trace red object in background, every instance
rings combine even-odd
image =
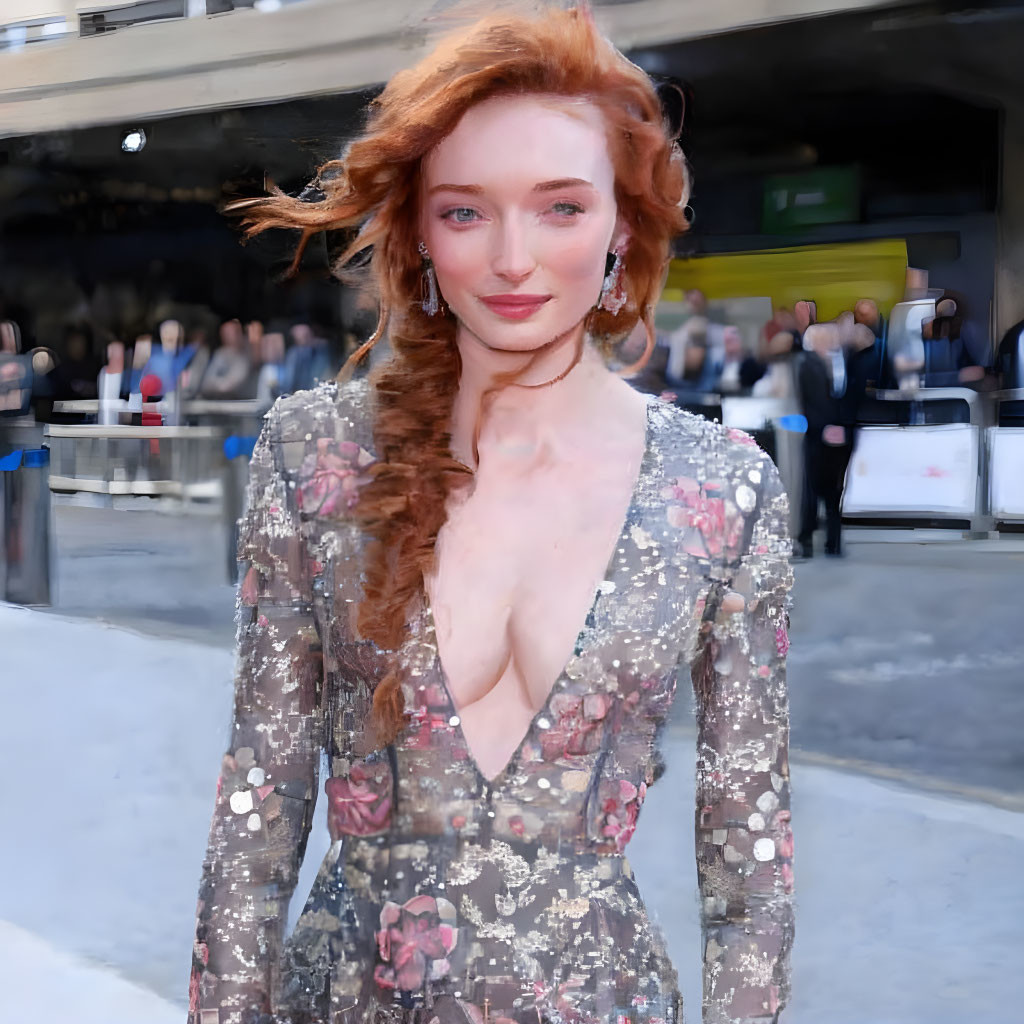
[[[140,380],[140,390],[142,398],[144,404],[149,402],[162,392],[163,385],[160,377],[154,374],[147,374]],[[141,416],[141,426],[161,426],[163,421],[160,413],[148,412],[143,409]],[[155,439],[150,439],[150,453],[155,456],[159,454],[159,441]]]

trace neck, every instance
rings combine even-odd
[[[455,336],[462,365],[452,416],[452,451],[456,458],[475,469],[474,434],[479,420],[479,449],[495,445],[506,451],[516,450],[528,455],[530,451],[570,443],[576,428],[587,429],[607,392],[607,385],[616,379],[592,345],[584,338],[583,322],[539,351],[515,352],[495,349],[460,325]],[[519,373],[514,383],[505,385],[508,375]],[[583,347],[579,361],[573,365],[581,340]]]

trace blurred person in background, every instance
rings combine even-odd
[[[262,340],[264,333],[264,326],[261,320],[251,320],[245,326],[245,330],[250,362],[253,368],[259,368],[262,364]]]
[[[261,364],[257,381],[257,400],[268,408],[277,397],[284,393],[283,383],[285,371],[285,333],[272,327],[261,337]]]
[[[231,319],[223,322],[220,328],[220,345],[212,354],[201,383],[200,390],[201,397],[213,400],[225,400],[251,398],[255,396],[255,383],[248,348],[248,343],[239,320]]]
[[[89,327],[82,325],[72,325],[65,329],[63,349],[64,353],[53,373],[54,400],[88,400],[97,398],[96,380],[100,367],[100,361],[92,351],[92,333]]]
[[[669,352],[665,368],[666,384],[674,390],[683,393],[689,392],[706,393],[711,391],[716,377],[716,367],[724,361],[724,327],[710,318],[706,295],[700,289],[689,289],[685,296],[688,312],[686,319],[674,330],[663,337]]]
[[[817,322],[817,308],[815,300],[799,300],[794,305],[793,314],[796,330],[801,340],[801,346],[807,348],[803,343],[803,337],[808,327]]]
[[[714,368],[714,379],[709,390],[722,394],[733,394],[748,393],[755,383],[764,375],[766,367],[746,351],[742,334],[739,328],[733,325],[726,325],[723,329],[723,353],[721,361]]]
[[[781,400],[794,400],[797,393],[794,365],[795,356],[802,351],[802,339],[794,313],[783,306],[774,310],[773,317],[764,326],[760,335],[757,356],[748,372],[752,395],[756,397],[769,397]]]
[[[154,348],[144,371],[144,375],[152,374],[160,380],[160,395],[165,397],[177,391],[182,374],[195,355],[196,345],[184,345],[184,329],[181,323],[174,319],[167,319],[160,323],[158,329],[159,345]]]
[[[853,449],[853,432],[859,400],[863,393],[860,379],[851,382],[848,365],[850,350],[855,346],[869,346],[873,340],[866,328],[857,328],[851,315],[838,322],[809,324],[804,333],[805,352],[799,363],[797,374],[800,402],[807,424],[804,440],[804,480],[801,522],[796,554],[806,559],[814,555],[814,535],[818,527],[819,503],[824,503],[826,519],[825,554],[832,557],[841,557],[841,501],[846,472]]]
[[[741,366],[745,357],[742,335],[737,327],[731,325],[724,327],[722,359],[713,366],[714,379],[710,389],[720,393],[737,394],[741,389]]]
[[[317,175],[325,196],[309,203],[281,192],[235,204],[251,236],[270,227],[353,231],[338,268],[372,245],[371,282],[380,298],[380,326],[355,356],[367,354],[387,328],[392,355],[367,381],[348,378],[280,399],[269,413],[252,458],[249,510],[242,524],[235,715],[222,764],[197,910],[189,1020],[374,1021],[382,1024],[680,1019],[678,975],[640,899],[624,853],[660,761],[657,743],[682,671],[690,671],[698,706],[697,798],[670,856],[697,850],[706,1022],[776,1020],[789,1000],[789,958],[794,932],[786,661],[790,580],[787,502],[774,465],[746,436],[636,393],[606,362],[642,318],[650,343],[672,237],[684,229],[689,174],[651,80],[603,39],[588,11],[552,7],[532,15],[492,14],[391,80],[376,99],[363,133]],[[286,912],[310,828],[322,756],[332,844],[294,931],[285,939]]]
[[[707,334],[708,320],[702,316],[694,316],[689,319],[670,336],[669,353],[665,371],[666,387],[676,395],[681,403],[693,402],[699,404],[701,397],[712,393],[717,376],[717,368],[709,349]]]
[[[10,319],[0,321],[0,354],[16,355],[21,353],[21,332],[18,323]]]
[[[922,339],[924,343],[924,365],[922,371],[922,383],[924,387],[978,386],[985,378],[992,358],[985,344],[977,339],[961,308],[955,299],[945,296],[936,303],[935,317],[922,321]]]
[[[145,373],[145,369],[152,355],[153,349],[152,334],[146,333],[136,337],[130,352],[127,385],[129,399],[136,407],[141,401],[141,380]]]
[[[861,298],[855,304],[853,310],[855,322],[868,328],[872,333],[874,340],[871,350],[864,355],[868,383],[879,389],[887,389],[895,386],[887,350],[887,338],[888,324],[886,319],[881,313],[875,300],[868,298]]]
[[[119,412],[124,406],[122,395],[127,383],[126,372],[125,347],[122,341],[114,339],[108,342],[106,349],[106,363],[101,369],[97,378],[97,389],[99,402],[98,423],[104,425],[119,423]]]
[[[33,372],[31,359],[22,353],[22,335],[18,323],[12,320],[0,321],[0,415],[7,417],[24,416],[30,411],[33,382]],[[11,445],[3,434],[4,423],[0,418],[0,455],[6,454]]]
[[[44,423],[53,422],[54,374],[58,361],[56,353],[51,349],[44,347],[36,347],[28,353],[32,370],[32,413],[37,422]]]
[[[686,300],[693,317],[700,317],[705,320],[704,333],[706,347],[712,359],[718,361],[724,357],[725,340],[724,336],[725,325],[718,321],[710,311],[708,300],[704,292],[699,289],[692,289],[686,292]]]
[[[286,354],[282,382],[282,393],[292,393],[313,388],[318,382],[331,376],[330,355],[326,339],[317,336],[310,324],[302,322],[293,325],[290,332],[291,345]]]
[[[186,347],[192,351],[193,355],[179,377],[179,391],[182,399],[192,399],[198,397],[204,376],[209,365],[211,354],[209,338],[209,329],[203,324],[193,324],[186,332]]]

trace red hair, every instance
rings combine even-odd
[[[297,228],[303,233],[291,269],[295,269],[311,236],[326,229],[359,229],[335,267],[340,273],[355,255],[371,247],[370,276],[380,302],[380,318],[374,334],[353,356],[342,375],[388,330],[394,357],[374,373],[376,464],[353,513],[372,540],[366,555],[364,594],[357,621],[360,633],[387,651],[401,645],[412,603],[421,596],[424,576],[433,568],[435,541],[444,521],[447,496],[472,473],[450,456],[450,419],[461,367],[455,340],[456,321],[449,311],[431,318],[420,307],[422,264],[418,251],[420,170],[423,157],[451,132],[468,108],[497,95],[545,94],[590,100],[603,114],[613,166],[618,214],[631,232],[622,267],[628,301],[618,313],[592,308],[585,321],[586,332],[609,349],[643,320],[648,334],[647,355],[653,343],[653,308],[662,286],[672,238],[686,229],[683,208],[689,192],[685,161],[663,120],[660,102],[650,78],[601,36],[588,12],[574,9],[531,15],[496,14],[442,40],[428,58],[394,76],[373,104],[367,126],[342,158],[321,166],[317,180],[323,199],[306,203],[274,188],[270,196],[233,204],[229,209],[243,211],[247,237],[272,227]],[[399,673],[392,668],[376,686],[373,705],[379,740],[391,743],[404,725],[403,701]]]

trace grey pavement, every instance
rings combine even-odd
[[[833,758],[858,760],[940,780],[951,786],[984,787],[1024,796],[1024,631],[1021,627],[1021,585],[1024,578],[1024,538],[1015,535],[991,542],[953,541],[914,542],[914,536],[886,534],[848,530],[847,558],[838,563],[820,557],[798,564],[788,667],[794,746]]]

